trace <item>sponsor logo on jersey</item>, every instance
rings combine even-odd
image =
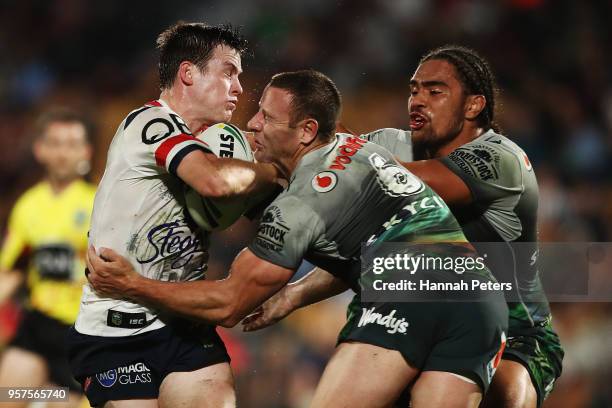
[[[311,184],[314,190],[321,193],[325,193],[330,191],[334,189],[337,183],[338,179],[335,173],[328,171],[323,171],[314,176],[312,180]]]
[[[355,155],[367,142],[367,140],[357,137],[348,137],[344,144],[340,145],[337,150],[338,154],[329,167],[329,169],[336,170],[344,170],[348,164],[352,162],[351,156]]]
[[[375,242],[380,236],[380,235],[396,226],[417,213],[422,210],[430,210],[434,209],[450,211],[442,199],[436,195],[432,196],[429,196],[413,201],[401,208],[400,211],[395,214],[383,224],[381,229],[377,234],[373,234],[366,242],[366,246],[369,246]]]
[[[423,182],[406,169],[392,161],[388,160],[376,153],[369,156],[370,163],[377,173],[377,179],[378,183],[385,193],[393,197],[414,195],[424,190],[425,186]]]
[[[522,152],[523,159],[527,170],[530,171],[532,170],[532,166],[528,157],[526,154],[527,153]]]
[[[183,268],[191,262],[195,258],[204,255],[204,247],[201,239],[183,222],[175,221],[158,225],[150,229],[147,235],[147,240],[149,244],[146,249],[147,255],[137,257],[137,261],[142,264],[150,263],[163,258],[168,259],[172,259],[171,268],[176,269]]]
[[[274,205],[269,207],[268,208],[262,218],[261,222],[266,223],[271,223],[277,220],[282,223],[284,223],[285,222],[282,216],[282,213],[279,207],[278,207]]]
[[[262,218],[262,220],[257,232],[256,243],[263,248],[278,252],[283,248],[286,234],[291,230],[284,222],[280,208],[271,205],[266,211]]]
[[[161,117],[157,117],[150,120],[144,125],[141,134],[142,142],[148,145],[157,143],[175,133],[180,133],[188,135],[192,135],[185,122],[177,114],[169,113],[170,120]]]
[[[395,309],[386,315],[375,312],[375,307],[369,308],[371,309],[362,308],[362,315],[358,323],[357,327],[363,327],[369,324],[376,324],[387,328],[386,332],[390,334],[406,334],[409,326],[409,322],[407,322],[405,318],[399,318],[395,317],[397,310]]]
[[[499,154],[493,149],[484,145],[477,145],[469,148],[460,147],[451,153],[448,157],[464,172],[485,181],[498,179],[499,175],[496,167],[499,161]]]

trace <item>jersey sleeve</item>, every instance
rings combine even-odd
[[[316,243],[323,232],[323,223],[316,213],[296,197],[286,197],[274,201],[265,211],[256,235],[249,248],[257,257],[288,269],[297,269],[311,246]]]
[[[514,152],[504,147],[501,141],[473,141],[456,149],[449,155],[441,159],[442,163],[463,180],[471,191],[474,200],[483,203],[489,203],[501,199],[518,198],[524,189],[523,182],[521,163]]]
[[[0,252],[0,269],[9,269],[13,268],[17,260],[21,257],[28,247],[26,228],[24,221],[24,205],[22,200],[19,200],[13,208],[9,217],[7,229]]]
[[[366,139],[389,150],[396,158],[403,162],[409,162],[413,161],[413,154],[411,136],[410,132],[399,129],[391,128],[384,128],[359,136]]]
[[[134,170],[144,174],[157,173],[162,170],[174,175],[182,159],[189,153],[195,150],[200,150],[206,152],[211,152],[204,142],[193,136],[182,118],[165,107],[161,106],[146,106],[131,113],[120,126],[119,132],[124,132],[124,142],[121,146],[126,150],[122,152]]]

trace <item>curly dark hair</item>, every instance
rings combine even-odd
[[[498,132],[499,126],[494,122],[495,106],[495,99],[499,91],[497,87],[494,75],[486,59],[481,56],[474,50],[463,46],[453,45],[446,45],[431,51],[421,58],[419,65],[429,60],[445,60],[454,66],[458,74],[459,79],[468,95],[483,95],[486,100],[486,104],[484,108],[477,118],[478,125],[487,130],[492,129]]]

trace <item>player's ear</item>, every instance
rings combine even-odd
[[[315,139],[318,132],[318,123],[315,119],[307,118],[301,122],[300,129],[301,130],[300,141],[305,144],[309,144]]]
[[[182,82],[185,85],[189,86],[193,84],[194,79],[193,79],[195,72],[194,72],[197,67],[196,65],[188,61],[183,61],[179,66],[177,74],[178,80]]]
[[[466,97],[465,108],[465,118],[468,120],[475,120],[483,109],[485,108],[486,104],[486,99],[484,95],[470,95]]]

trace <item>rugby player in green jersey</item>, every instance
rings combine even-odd
[[[537,259],[538,250],[537,235],[538,184],[531,163],[523,150],[509,139],[501,134],[494,123],[496,83],[488,63],[474,51],[463,47],[451,46],[436,49],[424,56],[411,81],[409,102],[410,124],[413,143],[424,150],[426,157],[431,159],[407,164],[408,168],[427,182],[451,207],[469,241],[474,242],[505,242],[510,244],[489,259],[489,267],[500,281],[515,282],[515,293],[506,294],[510,311],[508,342],[499,368],[482,406],[488,407],[523,408],[540,407],[561,373],[563,353],[557,334],[552,330],[550,309],[541,285]]]
[[[423,57],[410,82],[409,112],[411,136],[415,151],[421,151],[425,159],[403,164],[438,193],[451,208],[469,241],[473,243],[501,243],[486,246],[497,253],[487,259],[488,266],[501,283],[513,283],[514,291],[506,294],[510,312],[508,340],[502,360],[483,403],[483,407],[524,408],[540,407],[561,373],[563,353],[557,334],[552,330],[550,309],[541,285],[537,261],[537,223],[538,185],[533,169],[525,152],[511,140],[499,133],[494,122],[496,83],[488,63],[474,51],[461,46],[447,46],[431,51]],[[288,286],[264,305],[262,312],[247,321],[246,330],[256,330],[278,321],[295,309],[328,297],[335,278],[318,268],[303,280]]]

